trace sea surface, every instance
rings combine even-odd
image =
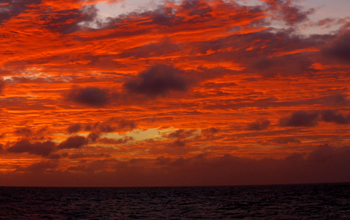
[[[259,186],[187,187],[127,188],[55,188],[33,187],[0,187],[0,219],[328,219],[332,220],[343,219],[350,219],[350,184],[340,184],[279,185]]]

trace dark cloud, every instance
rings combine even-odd
[[[231,21],[235,21],[241,19],[251,19],[256,20],[260,19],[264,12],[263,7],[247,7],[243,6],[237,7],[237,4],[220,0],[216,1],[215,5],[210,4],[206,1],[198,0],[180,1],[175,7],[170,5],[160,5],[152,11],[143,11],[139,13],[135,12],[131,14],[107,19],[107,22],[101,23],[100,26],[104,28],[110,28],[115,27],[119,24],[126,21],[131,22],[135,19],[140,19],[147,18],[145,24],[148,25],[157,26],[163,33],[166,31],[171,31],[172,26],[173,27],[185,25],[184,29],[188,30],[190,28],[194,30],[200,29],[202,25],[197,26],[192,24],[200,24],[209,20],[217,20],[217,27],[222,23],[227,23],[227,20],[221,19],[221,16],[215,17],[212,12],[216,10],[227,12],[224,19],[228,19]],[[233,11],[236,13],[228,13]],[[245,13],[249,10],[250,13]],[[139,34],[140,30],[138,30]]]
[[[270,124],[270,121],[266,119],[259,119],[254,122],[247,125],[247,130],[253,130],[258,131],[267,129]]]
[[[112,156],[110,155],[105,153],[97,154],[89,154],[79,153],[75,153],[68,156],[69,159],[75,159],[90,158],[108,158]]]
[[[96,141],[100,136],[102,134],[99,133],[93,132],[89,134],[87,138],[88,139],[92,142],[96,142]]]
[[[281,29],[274,32],[267,30],[253,33],[243,34],[231,35],[224,38],[211,41],[205,41],[193,45],[193,53],[206,54],[212,50],[217,52],[205,56],[212,61],[230,61],[234,60],[246,68],[241,72],[252,73],[257,73],[263,76],[270,77],[281,76],[300,75],[313,74],[316,70],[312,68],[316,58],[320,54],[314,49],[322,47],[335,37],[332,35],[313,35],[306,37],[296,33],[294,29]],[[233,47],[238,49],[228,52],[221,52]],[[308,48],[313,48],[314,51],[308,51]],[[217,71],[211,73],[212,77]],[[299,50],[306,52],[294,52]]]
[[[285,21],[291,25],[301,23],[309,19],[308,16],[314,13],[315,11],[315,9],[311,9],[304,11],[301,7],[295,6],[285,5],[283,8],[283,12]]]
[[[194,23],[206,18],[210,18],[213,16],[209,13],[212,12],[212,8],[204,1],[196,0],[192,0],[188,1],[183,1],[176,9],[169,7],[158,8],[153,14],[153,18],[152,22],[157,24],[170,27],[175,25],[179,25],[185,22]],[[184,13],[186,16],[174,16],[178,13]]]
[[[49,132],[48,127],[46,126],[44,127],[42,127],[35,130],[30,127],[25,127],[16,129],[14,132],[15,135],[18,136],[24,137],[25,139],[38,140],[43,140],[47,139],[46,136]]]
[[[105,144],[110,144],[114,145],[125,144],[129,142],[135,140],[131,137],[125,137],[123,138],[116,139],[108,138],[101,138],[97,141],[100,143]]]
[[[183,147],[187,144],[186,143],[192,140],[201,137],[197,134],[198,130],[196,129],[187,129],[189,130],[184,129],[180,129],[171,133],[163,135],[163,137],[165,137],[169,139],[176,139],[168,144],[171,147]]]
[[[87,131],[91,131],[93,128],[94,127],[90,124],[86,125],[86,126],[84,130]]]
[[[25,11],[29,8],[30,5],[36,4],[40,4],[41,2],[41,0],[4,0],[0,1],[1,6],[0,13],[0,24],[7,20],[8,20],[12,17],[14,17]]]
[[[64,155],[66,154],[62,154],[52,153],[47,157],[49,159],[56,160],[67,157]]]
[[[182,10],[187,11],[188,11],[188,15],[192,16],[195,15],[202,17],[210,18],[213,16],[209,13],[213,11],[211,7],[205,2],[200,0],[191,0],[189,1],[183,1],[181,5]]]
[[[96,19],[98,10],[95,6],[91,5],[87,5],[80,9],[76,9],[57,11],[51,11],[49,15],[44,15],[42,16],[42,20],[46,22],[46,28],[50,30],[50,31],[57,32],[64,34],[69,34],[82,29],[83,28],[82,23],[85,22],[92,22]]]
[[[322,120],[326,122],[330,122],[338,124],[349,124],[350,122],[350,115],[346,116],[342,115],[344,114],[339,113],[338,114],[336,110],[327,110],[323,112],[322,111],[321,117],[322,115]]]
[[[57,168],[58,167],[58,163],[55,161],[44,161],[36,163],[30,165],[27,167],[21,167],[16,169],[16,171],[22,171],[39,172],[43,172],[47,170],[53,170]]]
[[[119,131],[123,131],[128,130],[126,131],[131,131],[137,128],[137,124],[136,122],[132,120],[127,120],[123,119],[116,122],[118,123],[117,128]]]
[[[78,87],[71,89],[67,97],[68,100],[73,101],[77,103],[89,106],[98,107],[102,107],[106,105],[110,102],[109,97],[108,91],[104,89],[102,89],[95,87],[91,87],[81,88]]]
[[[281,126],[302,127],[311,127],[317,125],[320,121],[338,124],[340,125],[345,124],[349,124],[350,122],[350,114],[346,116],[341,113],[340,112],[339,114],[337,110],[322,110],[324,111],[319,111],[309,112],[301,111],[295,112],[289,117],[280,119],[280,124]]]
[[[186,144],[186,142],[187,141],[178,139],[174,141],[169,144],[169,146],[176,147],[184,147]]]
[[[319,113],[317,112],[313,112],[297,111],[299,112],[294,112],[290,117],[281,119],[280,121],[280,125],[282,126],[301,127],[310,127],[314,126],[318,124],[319,117]]]
[[[335,105],[346,105],[350,102],[349,101],[346,94],[339,93],[335,93],[335,94],[328,96],[324,97],[324,99],[326,102],[326,104]]]
[[[16,130],[15,131],[14,133],[19,136],[23,136],[28,137],[32,135],[33,133],[33,132],[30,128],[26,127],[25,128],[21,128]]]
[[[6,85],[5,79],[4,81],[1,77],[0,82],[0,95],[2,93]]]
[[[171,161],[172,160],[168,157],[161,156],[161,157],[156,158],[155,165],[165,165],[170,163]]]
[[[308,160],[313,162],[322,163],[327,162],[333,159],[336,149],[332,147],[327,144],[323,145],[321,145],[315,150],[309,154],[307,158]]]
[[[297,54],[299,55],[292,55],[276,57],[269,57],[264,56],[256,59],[249,68],[254,70],[254,72],[257,72],[265,76],[269,77],[279,75],[297,75],[309,73],[311,71],[310,68],[313,63],[308,55],[303,55]],[[292,66],[295,68],[287,68]]]
[[[144,72],[139,73],[137,77],[128,81],[124,84],[124,88],[129,92],[133,93],[142,94],[154,98],[158,96],[163,96],[167,95],[171,91],[186,91],[188,87],[188,83],[181,75],[182,71],[174,67],[161,64],[153,66]]]
[[[308,74],[314,72],[315,70],[311,68],[314,63],[316,53],[312,52],[294,53],[289,53],[297,50],[301,50],[309,48],[316,48],[325,44],[333,36],[325,35],[313,35],[309,37],[305,37],[297,34],[292,30],[287,29],[285,30],[280,30],[275,33],[268,31],[259,32],[240,36],[241,38],[249,48],[252,42],[259,39],[263,41],[254,44],[254,49],[249,51],[242,51],[241,57],[237,57],[243,63],[245,63],[249,71],[253,71],[265,76],[272,76],[281,75],[286,76],[293,75]],[[246,39],[242,38],[246,37]]]
[[[72,137],[68,137],[67,140],[66,140],[62,142],[58,145],[58,149],[76,149],[80,148],[85,145],[88,144],[88,139],[82,136],[70,136]]]
[[[327,28],[332,27],[330,26],[336,22],[336,19],[332,18],[326,18],[324,19],[323,19],[314,24],[315,25],[320,27],[324,27]]]
[[[350,175],[347,171],[350,167],[350,147],[333,147],[326,145],[322,145],[315,149],[308,155],[304,155],[296,153],[282,159],[275,159],[267,158],[260,160],[238,157],[227,154],[223,156],[210,159],[204,156],[198,157],[173,159],[162,157],[157,158],[155,162],[158,166],[162,166],[167,168],[167,176],[165,178],[172,176],[171,180],[175,185],[180,182],[186,180],[186,184],[191,185],[201,184],[210,185],[216,185],[265,184],[298,183],[323,182],[338,182],[350,180]],[[206,168],[211,166],[211,172]]]
[[[296,144],[300,144],[301,142],[301,141],[292,137],[278,137],[271,140],[271,141],[275,143],[282,144],[289,144],[293,143]]]
[[[350,31],[344,31],[346,32],[340,34],[329,46],[325,47],[322,51],[326,56],[331,57],[335,59],[348,64],[350,61],[350,40],[349,42],[350,36]]]
[[[138,47],[137,47],[127,50],[120,54],[121,58],[122,57],[146,58],[155,57],[159,57],[166,54],[167,55],[173,53],[180,52],[182,48],[182,45],[180,44],[173,43],[166,39],[162,42],[158,43],[152,43]]]
[[[210,127],[212,128],[209,128],[201,130],[201,135],[206,138],[210,138],[214,136],[215,134],[219,132],[220,131],[216,128],[214,127]]]
[[[153,11],[140,14],[139,16],[151,16],[152,20],[150,23],[159,25],[164,26],[171,27],[185,23],[194,23],[199,22],[207,18],[211,18],[213,16],[209,13],[213,10],[205,1],[195,0],[191,0],[189,1],[182,1],[178,7],[170,7],[166,6],[160,7]],[[183,16],[175,16],[179,13],[183,13]],[[219,2],[222,4],[224,2]]]
[[[161,156],[154,160],[140,160],[118,161],[112,159],[94,160],[85,164],[76,166],[72,166],[65,171],[56,171],[56,161],[46,161],[34,164],[27,167],[19,167],[17,171],[29,170],[36,171],[50,171],[50,176],[48,173],[40,178],[31,178],[34,176],[25,176],[21,173],[1,174],[0,180],[2,185],[18,185],[18,182],[28,182],[28,178],[32,179],[29,184],[40,186],[160,186],[181,186],[185,185],[190,186],[207,185],[247,185],[270,184],[288,184],[334,182],[350,182],[350,147],[332,147],[328,145],[323,145],[314,149],[308,154],[295,153],[281,159],[274,159],[270,158],[256,159],[246,158],[228,154],[216,157],[211,157],[201,154],[196,156],[184,158],[183,157],[173,158]],[[78,154],[72,154],[73,157],[82,158],[93,158],[93,156]],[[145,169],[146,164],[148,165],[153,161],[154,167]],[[106,172],[99,172],[108,169],[113,169],[116,171]],[[80,171],[73,174],[68,171]],[[97,157],[104,155],[95,155]]]
[[[88,173],[96,173],[96,172],[105,170],[109,167],[111,163],[115,163],[116,162],[115,159],[105,159],[101,160],[94,160],[91,162],[84,165],[77,166],[68,168],[68,170],[77,171],[82,171]]]
[[[305,11],[301,6],[292,5],[290,0],[263,0],[269,7],[270,10],[275,12],[277,14],[276,18],[281,19],[282,19],[288,24],[292,25],[303,22],[303,21],[308,20],[308,15],[309,15],[315,12],[315,9],[310,9]]]
[[[70,125],[67,129],[67,133],[71,133],[69,134],[79,132],[81,129],[81,124],[78,123]]]
[[[14,153],[28,153],[43,156],[47,157],[48,156],[53,152],[55,151],[56,144],[55,143],[50,141],[42,142],[31,143],[27,140],[21,140],[17,142],[12,146],[6,149],[7,152]]]
[[[123,119],[117,118],[111,117],[113,118],[109,118],[107,121],[103,122],[95,122],[97,123],[87,125],[85,129],[87,131],[94,131],[94,133],[98,134],[102,133],[119,132],[124,132],[131,131],[137,128],[138,126],[136,121],[132,120]]]
[[[106,133],[113,132],[116,130],[116,127],[111,124],[107,122],[105,122],[99,123],[99,122],[95,124],[94,125],[95,130],[97,130],[102,133]]]
[[[162,136],[166,137],[170,139],[184,139],[194,136],[197,131],[196,129],[191,129],[187,130],[183,129],[178,129],[180,130],[177,130],[169,134],[165,135]]]

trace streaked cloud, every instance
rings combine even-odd
[[[46,176],[53,181],[58,178],[67,178],[70,185],[81,185],[80,176],[96,185],[95,179],[102,176],[106,185],[131,185],[136,178],[142,179],[146,185],[165,185],[173,181],[174,185],[253,184],[334,181],[350,181],[344,173],[348,166],[348,149],[350,137],[347,127],[350,122],[349,95],[349,17],[336,17],[330,12],[320,16],[318,5],[291,0],[270,0],[245,2],[217,0],[159,1],[151,7],[140,6],[137,10],[114,14],[103,10],[104,6],[119,7],[128,1],[77,1],[36,0],[30,1],[15,0],[1,2],[0,19],[0,125],[1,177],[11,176],[13,180],[23,181],[27,178]],[[322,169],[328,167],[323,176]]]

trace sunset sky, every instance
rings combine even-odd
[[[350,29],[350,0],[123,0],[0,0],[0,186],[177,186],[306,183],[350,181]]]

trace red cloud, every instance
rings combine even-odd
[[[4,2],[0,17],[0,93],[0,131],[1,173],[28,184],[34,175],[49,177],[48,186],[60,178],[67,178],[65,184],[84,185],[80,177],[93,185],[102,184],[95,181],[100,177],[105,185],[130,185],[140,180],[147,185],[172,185],[249,184],[336,181],[349,181],[346,175],[348,150],[344,147],[333,148],[324,146],[309,154],[318,145],[328,142],[333,146],[348,146],[350,136],[346,127],[350,122],[349,97],[349,25],[346,18],[335,20],[323,18],[316,24],[333,28],[343,25],[339,30],[326,34],[307,34],[317,27],[308,23],[309,15],[315,10],[299,6],[288,0],[265,0],[260,5],[244,6],[234,1],[214,0],[196,0],[160,5],[152,9],[102,19],[95,4],[108,1],[91,0],[87,1],[73,0],[66,1],[48,0],[29,1],[16,0]],[[322,173],[325,166],[330,168],[324,172],[328,177]]]

